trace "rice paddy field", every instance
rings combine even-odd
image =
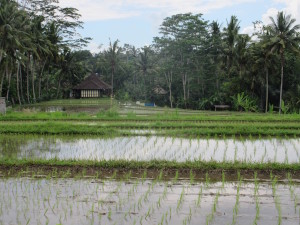
[[[142,107],[129,104],[123,104],[107,99],[99,100],[63,100],[41,103],[12,111],[0,116],[0,224],[162,224],[289,224],[300,224],[300,114],[282,115],[240,113],[227,111],[215,112]]]

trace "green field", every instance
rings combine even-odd
[[[54,221],[59,224],[82,224],[84,220],[91,224],[122,224],[125,220],[127,224],[198,224],[200,220],[205,224],[220,224],[225,221],[229,224],[295,224],[300,218],[299,200],[300,196],[300,187],[298,181],[300,177],[300,116],[296,114],[279,115],[275,114],[245,113],[226,111],[219,112],[183,110],[156,107],[152,108],[121,103],[107,99],[98,100],[61,100],[39,103],[33,106],[9,110],[6,115],[0,115],[0,188],[7,191],[0,204],[0,224],[6,224],[12,221],[17,224],[49,224]],[[13,211],[14,205],[22,199],[18,196],[31,200],[21,201],[18,211]],[[48,112],[47,107],[62,107]],[[81,109],[74,113],[74,108]],[[76,212],[77,220],[72,214]],[[8,216],[1,218],[7,212]],[[42,213],[35,213],[38,209]]]

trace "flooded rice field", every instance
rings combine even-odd
[[[25,111],[34,112],[51,112],[49,113],[56,112],[77,113],[88,113],[95,114],[102,110],[107,110],[107,107],[91,106],[80,106],[82,107],[74,106],[31,106],[27,106],[25,107],[21,107],[16,111],[22,111],[27,112]]]
[[[174,225],[185,224],[257,224],[271,225],[278,224],[292,225],[299,224],[300,206],[298,201],[300,196],[300,184],[295,180],[287,180],[279,183],[274,177],[270,182],[255,180],[251,182],[240,181],[234,182],[222,182],[212,183],[207,179],[203,181],[180,180],[175,178],[170,181],[142,179],[130,179],[116,180],[111,178],[107,179],[64,179],[52,178],[34,179],[24,178],[6,178],[0,179],[0,224],[7,225],[14,224],[70,224],[74,225],[93,224],[126,224],[130,225],[137,224],[170,224]]]
[[[105,138],[69,136],[48,136],[8,135],[1,135],[0,140],[0,157],[5,157],[9,158],[52,159],[52,158],[63,159],[114,160],[135,160],[139,161],[162,160],[182,162],[198,160],[205,161],[232,162],[257,162],[300,163],[300,139],[234,139],[189,139],[151,136],[147,137],[142,136],[128,137]]]

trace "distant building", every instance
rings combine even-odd
[[[72,97],[77,98],[98,98],[104,95],[110,96],[112,88],[111,85],[108,84],[101,80],[100,77],[95,74],[92,74],[88,77],[78,85],[73,88],[72,91]]]
[[[168,92],[166,90],[159,86],[158,86],[154,88],[153,91],[155,94],[160,95],[166,95]]]

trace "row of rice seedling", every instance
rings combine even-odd
[[[11,120],[64,120],[68,119],[73,120],[104,120],[111,121],[109,120],[130,121],[191,121],[195,122],[200,121],[214,121],[245,122],[276,122],[280,123],[285,122],[295,122],[300,121],[300,116],[297,114],[281,115],[281,116],[269,114],[262,114],[226,112],[224,117],[224,112],[220,114],[215,112],[211,112],[191,111],[195,113],[189,115],[182,112],[170,112],[160,113],[161,110],[156,111],[147,109],[144,114],[149,116],[140,116],[132,111],[124,115],[120,115],[115,104],[113,108],[106,111],[102,110],[108,108],[106,107],[111,105],[109,100],[108,104],[102,104],[102,102],[98,102],[90,104],[91,107],[96,106],[100,104],[100,112],[95,115],[90,115],[85,112],[76,113],[64,112],[55,112],[51,113],[47,112],[36,112],[33,110],[25,110],[21,112],[8,111],[6,115],[0,115],[0,121]],[[57,102],[59,103],[43,105],[49,107],[87,107],[85,103],[67,103]],[[109,114],[113,111],[114,115]]]
[[[300,162],[300,139],[239,139],[235,138],[231,139],[195,139],[160,137],[156,136],[142,137],[95,138],[69,137],[68,138],[58,137],[23,136],[2,136],[0,139],[0,156],[23,159],[54,159],[67,160],[71,159],[78,160],[94,160],[98,161],[105,160],[124,160],[147,161],[155,160],[183,162],[190,161],[202,161],[233,162],[256,163],[266,163],[270,162],[287,164]]]
[[[0,224],[128,224],[251,224],[298,224],[300,217],[300,208],[297,200],[300,194],[300,186],[292,177],[290,173],[286,174],[287,180],[280,180],[271,173],[269,181],[262,181],[254,174],[253,182],[245,181],[239,173],[235,182],[227,182],[224,173],[222,181],[213,183],[207,173],[202,181],[194,179],[195,175],[191,170],[189,180],[181,180],[177,172],[172,179],[164,180],[165,174],[161,171],[154,180],[148,180],[146,171],[140,179],[134,179],[130,170],[120,179],[116,179],[117,171],[105,179],[100,179],[96,177],[87,177],[83,175],[77,179],[61,179],[52,174],[50,178],[44,178],[20,177],[0,178]],[[277,211],[277,216],[274,216],[274,211]]]
[[[123,122],[117,123],[113,120],[112,122],[91,122],[57,121],[46,120],[44,121],[29,121],[20,123],[16,123],[16,121],[2,122],[0,125],[0,134],[46,134],[50,135],[61,134],[94,135],[108,136],[112,135],[127,136],[129,135],[134,136],[137,130],[145,135],[151,135],[154,131],[157,135],[164,136],[189,136],[193,137],[230,136],[234,135],[243,136],[247,136],[251,135],[256,136],[270,136],[274,137],[279,136],[298,137],[300,136],[299,123],[277,124],[273,122],[267,123],[247,124],[238,122],[228,123],[223,123],[220,121],[215,122],[199,123],[189,122],[177,123],[179,122],[165,123],[160,121],[154,122],[137,123],[135,122]]]

